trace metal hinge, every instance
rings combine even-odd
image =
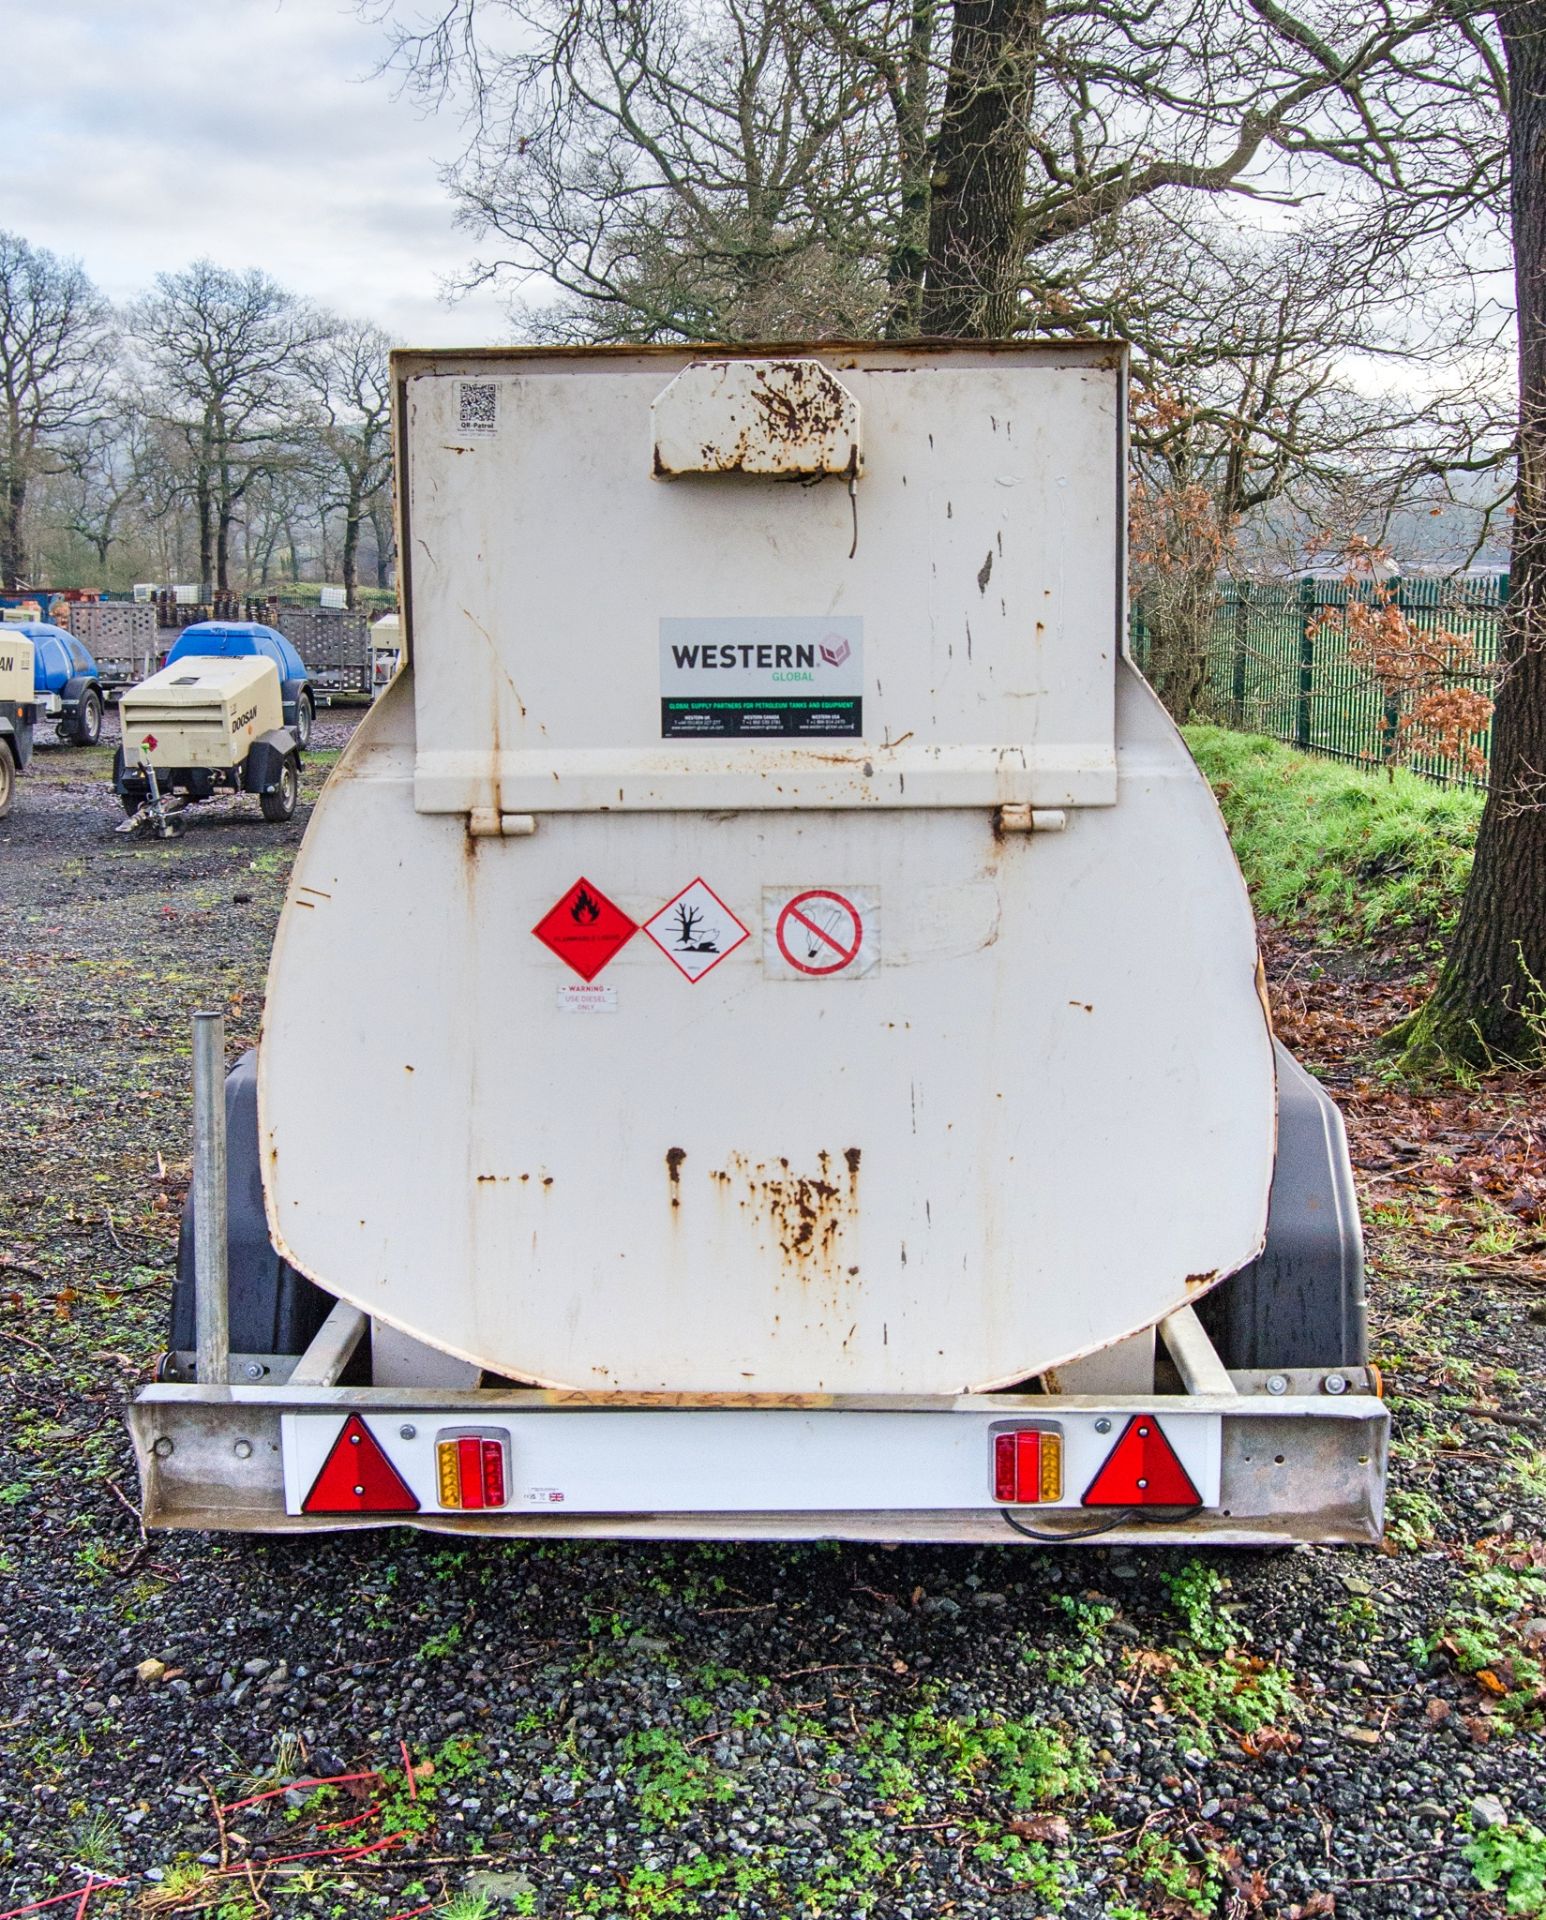
[[[536,817],[529,813],[503,813],[493,808],[478,808],[471,810],[469,817],[469,831],[472,837],[524,837],[536,832]]]
[[[1067,823],[1066,810],[1036,808],[1024,803],[1008,803],[999,808],[999,828],[1004,833],[1054,832],[1063,831]]]

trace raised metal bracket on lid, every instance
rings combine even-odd
[[[654,475],[665,480],[692,474],[744,474],[800,478],[842,474],[856,479],[862,468],[859,403],[843,384],[816,359],[703,360],[686,367],[658,396],[651,407]]]

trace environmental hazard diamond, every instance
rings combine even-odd
[[[696,983],[746,940],[750,932],[701,877],[694,880],[645,923],[645,932],[692,984]]]
[[[637,924],[582,875],[532,930],[534,935],[588,983],[592,980],[638,930]]]

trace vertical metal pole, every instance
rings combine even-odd
[[[1302,749],[1309,749],[1312,739],[1311,705],[1313,690],[1314,662],[1314,621],[1318,609],[1316,583],[1309,575],[1301,577],[1299,604],[1299,670],[1295,725],[1295,744]]]
[[[195,1208],[194,1257],[197,1379],[200,1385],[230,1384],[228,1290],[226,1110],[224,1088],[224,1020],[222,1012],[195,1012],[193,1022],[194,1096],[194,1149],[192,1194]]]
[[[1232,705],[1232,724],[1237,728],[1244,726],[1246,680],[1247,634],[1249,618],[1249,586],[1238,581],[1232,585],[1234,618],[1234,649],[1231,693]]]

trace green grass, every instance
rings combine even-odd
[[[1273,917],[1305,921],[1326,938],[1371,940],[1394,933],[1436,934],[1451,928],[1469,872],[1475,834],[1483,802],[1480,793],[1437,786],[1411,773],[1375,774],[1289,748],[1267,738],[1209,726],[1187,727],[1186,741],[1215,792],[1258,911]]]

